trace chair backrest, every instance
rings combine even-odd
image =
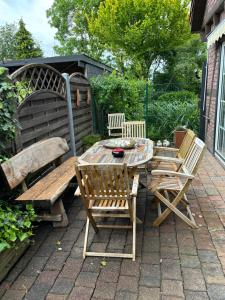
[[[122,137],[140,138],[146,138],[146,126],[145,121],[127,121],[129,122],[124,122],[122,125]]]
[[[190,151],[187,156],[181,167],[181,168],[185,173],[195,175],[197,171],[199,164],[203,156],[203,155],[205,148],[205,144],[203,141],[196,137],[191,147]]]
[[[16,187],[25,180],[28,175],[34,173],[43,167],[47,165],[63,155],[64,154],[69,151],[68,145],[65,139],[58,137],[54,137],[44,140],[40,141],[26,148],[8,160],[1,164],[0,168],[4,176],[4,178],[7,182],[10,188],[12,189]]]
[[[123,113],[116,113],[112,114],[108,114],[108,128],[111,129],[121,129],[122,127],[122,123],[125,122],[125,114]]]
[[[121,200],[121,201],[130,199],[130,193],[128,173],[126,164],[87,164],[83,165],[75,165],[77,179],[80,190],[84,203],[87,209],[89,201],[98,200],[102,201],[103,200]]]
[[[192,130],[188,129],[181,144],[177,155],[178,155],[179,158],[185,159],[185,158],[190,150],[191,147],[194,140],[196,136],[194,132]]]

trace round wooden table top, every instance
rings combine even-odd
[[[78,158],[78,162],[82,164],[85,163],[103,163],[107,164],[114,163],[112,164],[119,163],[126,163],[128,167],[136,167],[140,165],[144,164],[150,160],[153,156],[153,143],[150,139],[140,138],[131,138],[136,141],[135,147],[131,149],[125,149],[124,151],[125,153],[123,158],[117,158],[112,155],[112,149],[104,147],[104,144],[111,140],[103,140],[96,143]],[[127,140],[127,138],[118,138],[117,141]]]

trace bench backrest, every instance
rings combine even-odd
[[[66,153],[69,149],[68,145],[65,139],[58,137],[55,137],[40,141],[26,148],[8,160],[1,164],[1,168],[4,174],[4,176],[7,181],[10,188],[12,189],[16,187],[23,182],[28,175],[34,173],[43,167],[52,162]]]
[[[114,114],[108,114],[108,129],[118,129],[122,128],[122,123],[125,122],[125,114],[123,113],[116,113]]]

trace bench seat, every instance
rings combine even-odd
[[[65,161],[60,165],[40,180],[30,188],[17,198],[14,200],[18,201],[33,202],[35,207],[35,202],[41,203],[41,202],[45,203],[49,203],[51,206],[59,197],[65,190],[68,186],[70,182],[75,175],[75,164],[77,160],[77,157],[71,157]]]

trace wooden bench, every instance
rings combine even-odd
[[[47,221],[52,221],[54,227],[63,227],[68,225],[68,219],[64,209],[63,203],[60,197],[67,187],[72,179],[75,175],[75,163],[77,159],[76,157],[71,157],[64,161],[63,162],[62,156],[70,150],[66,141],[66,140],[59,137],[54,137],[36,143],[23,150],[8,160],[1,164],[1,171],[8,187],[12,190],[21,184],[24,193],[22,194],[14,200],[24,203],[32,203],[37,208],[49,209],[50,213],[45,213],[39,216],[39,219]],[[40,175],[36,178],[36,182],[28,188],[26,182],[27,176],[36,173],[48,165],[53,162],[55,168],[42,178]]]

